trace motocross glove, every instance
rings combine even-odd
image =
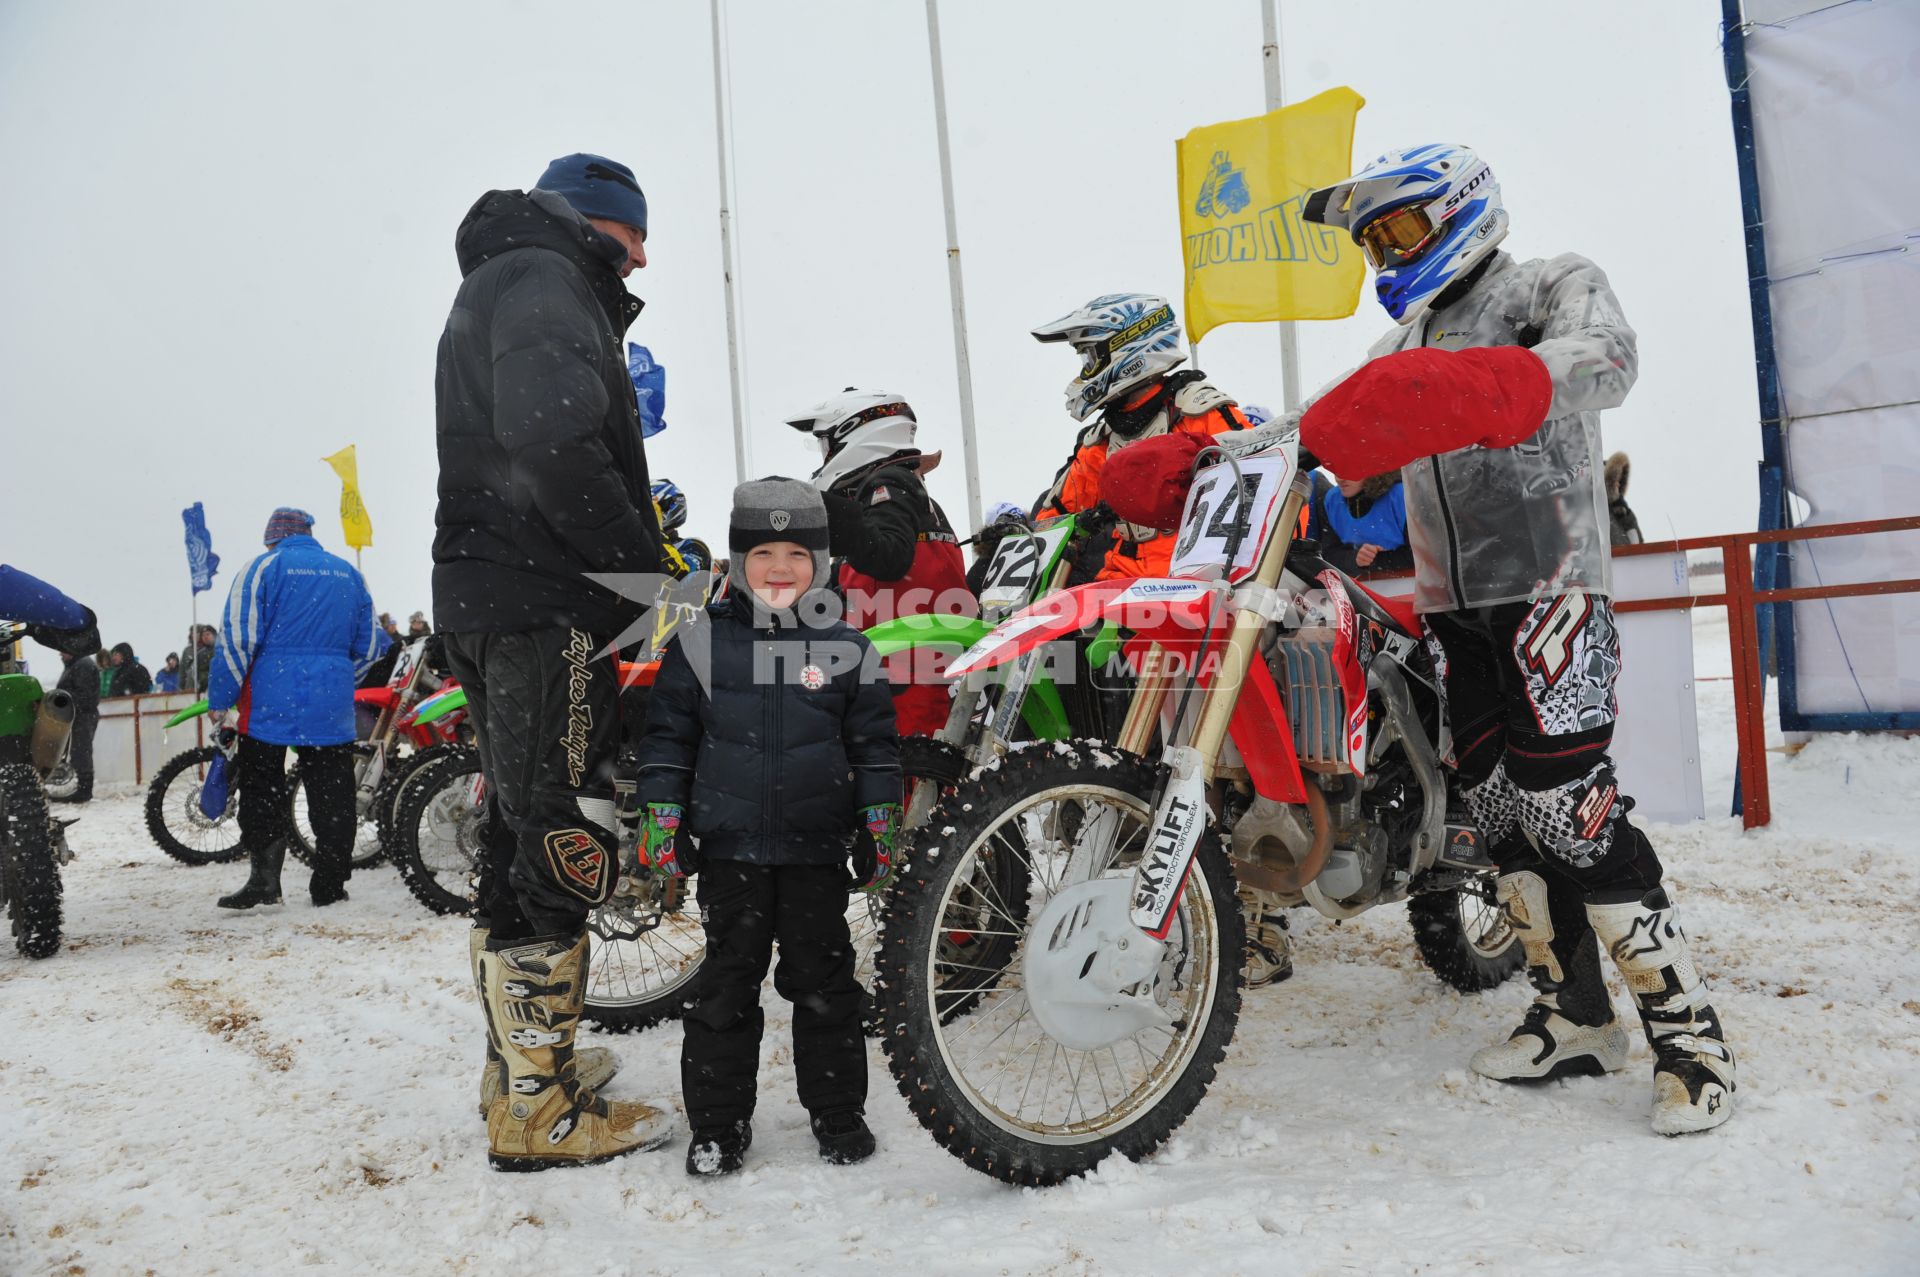
[[[684,810],[683,805],[672,803],[648,802],[636,851],[637,867],[640,872],[650,872],[661,878],[680,878],[698,871],[683,855],[678,836]]]
[[[889,886],[897,872],[902,805],[896,802],[873,805],[863,808],[860,814],[861,826],[857,833],[854,855],[856,890],[877,895]]]
[[[1417,347],[1372,359],[1317,400],[1300,421],[1300,443],[1343,479],[1360,479],[1395,470],[1415,460],[1475,445],[1491,449],[1510,447],[1531,437],[1547,419],[1554,391],[1551,375],[1541,358],[1524,347],[1490,347],[1453,351]]]

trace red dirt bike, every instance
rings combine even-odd
[[[929,817],[884,908],[877,995],[889,1065],[912,1110],[940,1144],[978,1170],[1014,1183],[1047,1184],[1086,1172],[1114,1151],[1138,1159],[1157,1147],[1197,1107],[1236,1028],[1245,930],[1235,881],[1338,920],[1408,899],[1418,949],[1437,975],[1462,991],[1493,987],[1524,959],[1492,896],[1493,870],[1474,828],[1449,813],[1449,733],[1420,619],[1406,602],[1377,596],[1290,540],[1310,488],[1294,432],[1268,428],[1216,439],[1196,464],[1169,577],[1074,586],[1017,613],[948,668],[953,678],[1010,665],[1097,625],[1118,624],[1136,683],[1118,741],[1040,742],[1018,749],[953,792]],[[952,944],[956,933],[1000,938],[994,962]],[[980,885],[1012,879],[1029,884],[1010,898]]]

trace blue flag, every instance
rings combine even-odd
[[[649,438],[665,430],[668,426],[664,419],[665,369],[655,361],[648,348],[629,342],[628,363],[630,378],[634,384],[639,411],[643,438]]]
[[[212,551],[210,534],[206,526],[202,502],[197,502],[182,512],[186,530],[185,541],[192,582],[192,592],[196,594],[209,590],[220,563],[219,557]]]

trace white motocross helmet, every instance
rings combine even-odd
[[[1492,252],[1506,235],[1509,221],[1493,171],[1472,149],[1459,145],[1429,144],[1386,153],[1343,182],[1310,193],[1304,207],[1305,220],[1345,229],[1362,248],[1375,272],[1378,300],[1399,325],[1410,324],[1424,314],[1444,290]]]
[[[789,426],[817,439],[824,461],[811,480],[822,491],[832,491],[860,472],[899,454],[916,450],[917,421],[910,406],[898,394],[864,391],[851,387],[785,419]]]
[[[1131,389],[1180,365],[1188,358],[1171,305],[1162,297],[1128,292],[1098,296],[1074,312],[1032,331],[1040,343],[1070,342],[1082,358],[1081,372],[1066,388],[1066,407],[1079,422]]]

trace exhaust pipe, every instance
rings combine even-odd
[[[55,689],[42,697],[31,735],[30,754],[33,766],[44,775],[52,771],[61,761],[64,756],[75,715],[73,696],[67,691]]]

